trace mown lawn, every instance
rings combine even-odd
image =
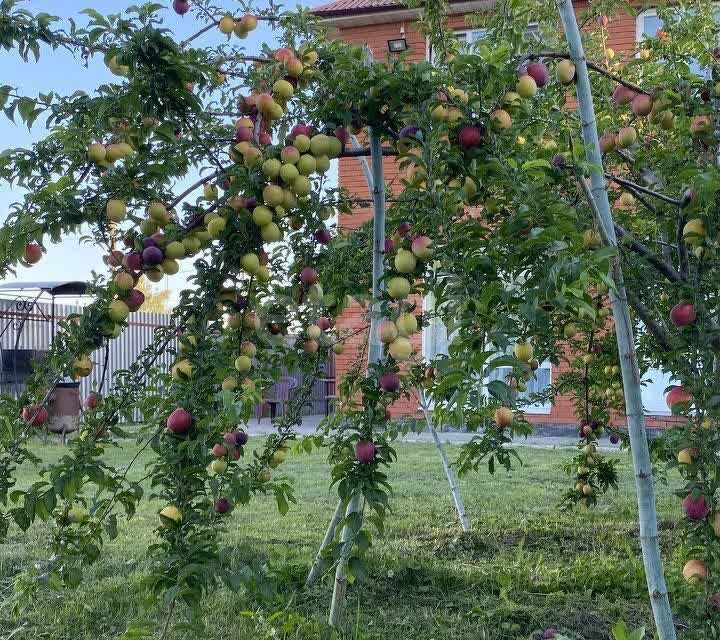
[[[611,625],[623,619],[631,628],[649,623],[649,610],[639,547],[629,455],[620,453],[622,484],[618,494],[607,497],[595,511],[559,512],[556,506],[569,481],[559,465],[571,452],[521,449],[524,465],[509,473],[482,473],[464,478],[460,484],[475,533],[467,539],[459,536],[443,470],[433,445],[407,444],[398,446],[399,460],[390,473],[395,492],[385,538],[376,539],[368,560],[372,571],[367,583],[350,587],[348,608],[352,619],[345,637],[362,639],[485,640],[538,637],[536,631],[552,626],[584,639],[608,638]],[[104,549],[104,559],[88,571],[84,582],[76,591],[43,594],[41,602],[17,619],[8,606],[0,608],[0,639],[94,640],[120,637],[128,625],[140,621],[159,629],[163,611],[143,612],[140,585],[145,569],[145,548],[152,542],[158,504],[145,504],[137,516],[122,527],[121,535]],[[298,503],[285,517],[279,515],[271,498],[259,499],[234,512],[226,540],[233,563],[272,561],[275,568],[300,584],[336,501],[328,486],[328,468],[322,455],[293,454],[283,469],[295,485]],[[329,577],[308,592],[286,586],[276,602],[261,601],[257,596],[221,590],[204,601],[204,635],[171,625],[166,638],[206,638],[216,640],[284,637],[303,639],[336,637],[325,625],[332,585]],[[672,526],[679,515],[679,501],[671,495],[672,486],[658,488],[663,550],[667,560],[669,586],[679,615],[693,593],[681,580],[682,554]],[[0,547],[0,598],[8,598],[14,575],[45,556],[46,526],[38,525],[25,535],[13,529],[9,543]],[[118,465],[131,458],[135,445],[107,453]],[[63,449],[57,445],[37,451],[46,459],[58,458]],[[33,481],[33,468],[24,471],[22,483]],[[132,472],[142,478],[143,463]],[[279,609],[284,612],[273,620],[267,619]],[[286,624],[287,636],[278,630]],[[449,447],[451,458],[458,449]]]

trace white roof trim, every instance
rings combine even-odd
[[[420,8],[410,9],[401,6],[381,11],[371,11],[349,15],[329,16],[319,16],[319,22],[341,29],[342,28],[416,19],[420,12]],[[449,15],[463,14],[486,10],[495,5],[495,0],[468,0],[449,4]]]

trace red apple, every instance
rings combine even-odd
[[[535,62],[537,63],[532,63],[527,66],[527,74],[532,77],[539,88],[543,87],[548,83],[550,75],[548,67],[543,62]]]
[[[292,49],[286,48],[280,48],[274,51],[274,55],[275,59],[281,62],[286,63],[295,58],[295,54]]]
[[[131,271],[139,271],[142,267],[142,254],[136,251],[132,251],[126,255],[123,261],[125,267]]]
[[[335,137],[339,139],[344,148],[345,144],[346,146],[348,135],[347,130],[341,126],[337,126],[334,132]]]
[[[305,267],[302,271],[300,275],[300,279],[303,285],[310,286],[318,282],[319,276],[317,270],[311,267]]]
[[[309,126],[303,123],[299,123],[294,125],[290,132],[290,136],[294,138],[299,135],[304,135],[309,136],[309,132],[310,130]]]
[[[400,237],[404,237],[411,231],[411,227],[410,223],[406,222],[403,222],[398,225],[396,232]]]
[[[217,457],[225,457],[228,452],[228,447],[224,444],[215,444],[212,449],[212,454]]]
[[[470,149],[479,147],[481,145],[483,136],[480,127],[469,125],[461,128],[458,134],[458,141],[461,147],[465,149]]]
[[[677,328],[688,326],[695,323],[697,315],[695,306],[690,303],[678,303],[671,309],[670,316],[671,321]]]
[[[131,312],[135,312],[141,307],[145,300],[144,294],[140,291],[136,289],[132,289],[124,298],[126,304]]]
[[[690,493],[683,501],[683,509],[688,519],[697,521],[705,518],[710,511],[710,507],[706,498],[703,494],[695,499]]]
[[[188,12],[190,8],[190,4],[189,0],[173,0],[173,8],[175,12],[179,15],[183,16]]]
[[[614,90],[612,98],[616,105],[623,105],[630,104],[637,94],[634,91],[623,85],[618,85]]]
[[[424,259],[429,259],[432,255],[432,240],[426,236],[418,236],[413,241],[411,245],[411,251],[417,258]]]
[[[599,141],[600,150],[603,154],[613,150],[616,148],[616,137],[614,133],[608,132],[601,137]]]
[[[94,409],[98,407],[101,401],[101,397],[99,393],[92,392],[87,395],[84,401],[84,407],[88,409]]]
[[[306,339],[303,344],[303,350],[309,354],[313,354],[317,352],[319,348],[318,342],[314,339]]]
[[[164,257],[161,249],[155,246],[149,246],[143,250],[142,255],[142,260],[145,265],[155,266],[162,262]]]
[[[675,405],[680,404],[688,404],[692,402],[693,398],[689,391],[681,385],[680,386],[676,386],[667,393],[666,398],[667,406],[672,410]]]
[[[372,441],[366,440],[359,440],[354,447],[354,455],[356,460],[361,464],[369,464],[375,459],[377,450],[375,445]]]
[[[329,230],[324,227],[320,227],[314,232],[314,237],[318,243],[325,245],[329,244],[332,238]]]
[[[651,113],[653,105],[653,101],[650,96],[643,94],[637,94],[633,99],[631,103],[631,108],[634,114],[641,117],[649,115]]]
[[[22,419],[32,426],[40,426],[48,420],[49,416],[45,407],[41,405],[30,405],[23,408],[22,413]]]
[[[192,417],[189,412],[182,408],[177,408],[167,417],[167,429],[174,434],[184,434],[189,431],[193,421]]]
[[[36,242],[32,241],[25,245],[24,254],[24,260],[29,264],[35,264],[41,260],[43,254],[42,249]]]
[[[124,256],[122,252],[118,250],[114,250],[109,253],[105,259],[106,265],[113,267],[117,267],[121,265],[123,261]]]
[[[315,324],[322,330],[320,331],[327,331],[330,327],[330,320],[325,317],[321,317],[316,320]]]
[[[390,393],[395,392],[400,388],[400,379],[398,374],[391,372],[387,372],[381,377],[380,381],[380,385],[383,390]]]
[[[224,514],[230,511],[232,507],[232,505],[229,499],[223,496],[217,498],[214,504],[215,511],[219,514]]]

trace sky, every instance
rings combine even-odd
[[[13,86],[19,94],[31,96],[52,91],[65,96],[79,89],[91,93],[94,88],[106,81],[118,81],[103,64],[102,56],[96,56],[86,68],[82,60],[61,49],[54,51],[48,47],[43,47],[39,63],[23,62],[17,52],[0,50],[1,84]],[[78,243],[78,237],[67,236],[61,244],[48,246],[48,252],[40,262],[28,269],[20,267],[17,277],[18,281],[67,280],[88,280],[92,270],[101,271],[105,269],[100,251],[91,245]],[[79,26],[85,26],[87,16],[79,13],[88,6],[105,15],[120,12],[135,3],[131,0],[25,0],[19,6],[34,13],[45,12],[65,18],[72,17]],[[30,131],[21,123],[14,124],[0,113],[0,149],[30,146],[45,135],[44,119],[40,117]],[[162,13],[165,27],[173,31],[178,41],[198,31],[206,22],[200,21],[192,11],[181,18],[171,10],[171,0],[166,0],[162,2],[167,8]],[[257,30],[242,42],[249,54],[256,53],[263,42],[274,45],[273,33],[266,22],[261,21]],[[10,203],[22,200],[23,191],[0,181],[0,219],[5,220]],[[214,28],[193,43],[198,47],[219,43],[225,36]],[[173,297],[185,283],[182,273],[171,278],[164,278],[160,285],[173,289]],[[238,4],[232,0],[216,0],[213,4],[227,8],[228,12],[238,15]],[[303,0],[283,5],[287,9],[299,5],[308,6],[320,4],[320,0]],[[254,5],[260,9],[265,3],[261,0]],[[189,175],[184,182],[191,183],[195,178]],[[188,270],[190,264],[186,262],[182,269]],[[178,191],[183,190],[180,182]]]

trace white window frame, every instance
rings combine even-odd
[[[445,325],[439,317],[431,317],[429,325],[422,327],[422,356],[425,361],[429,361],[440,355],[447,355],[447,350],[437,350],[438,336],[441,332],[444,333],[444,341],[449,346],[452,337],[448,333]],[[424,296],[423,295],[422,306],[423,313],[435,311],[435,295],[431,292]]]
[[[646,36],[644,32],[644,19],[647,17],[658,17],[657,10],[655,9],[648,9],[641,12],[636,18],[636,33],[635,40],[636,44],[640,43]]]
[[[553,407],[553,400],[552,398],[543,404],[527,404],[522,407],[523,412],[530,415],[550,415]],[[553,382],[553,368],[552,364],[549,360],[545,360],[539,364],[538,370],[545,369],[549,371],[549,382],[548,386],[551,387]],[[490,381],[489,377],[483,378],[482,395],[488,397],[487,385]],[[507,373],[511,372],[513,367],[505,366],[496,368],[495,371],[503,371],[508,370]],[[496,379],[506,379],[506,374]]]
[[[652,368],[647,371],[643,377],[642,382],[646,383],[641,386],[641,394],[643,405],[644,414],[648,416],[655,416],[660,417],[671,416],[672,413],[665,403],[665,394],[661,391],[666,387],[675,384],[680,384],[680,382],[674,379],[671,375],[666,373],[659,369]],[[657,409],[653,408],[647,408],[648,401],[656,394],[659,394],[657,405],[662,408]]]
[[[473,44],[468,40],[468,36],[472,33],[488,33],[489,30],[484,28],[465,28],[454,30],[453,32],[455,36],[465,36],[466,43]],[[432,64],[434,56],[431,51],[429,37],[426,37],[426,61],[431,62]],[[535,22],[529,22],[526,29],[536,29],[539,27],[539,23]]]

